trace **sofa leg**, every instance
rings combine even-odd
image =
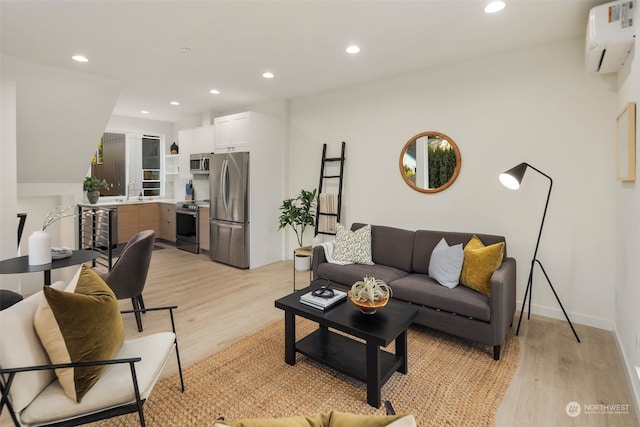
[[[494,356],[493,354],[493,356],[494,360],[498,361],[500,358],[500,354],[501,346],[499,345],[497,345],[493,347]]]

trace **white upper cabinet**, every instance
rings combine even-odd
[[[214,137],[214,126],[210,125],[201,127],[189,129],[179,131],[179,163],[180,165],[179,170],[180,176],[186,177],[190,175],[189,161],[191,154],[204,153],[210,153],[214,152]]]
[[[250,128],[251,112],[245,112],[214,118],[215,145],[214,150],[216,152],[243,151],[248,151],[250,144]]]

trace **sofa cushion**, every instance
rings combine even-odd
[[[33,318],[43,296],[41,291],[0,312],[0,367],[5,368],[14,368],[28,366],[45,365],[50,363],[47,354],[38,337],[33,325]],[[10,399],[15,411],[20,412],[50,383],[56,378],[53,371],[42,370],[38,371],[24,372],[16,374],[13,386],[10,391]],[[50,288],[63,289],[67,285],[63,282],[55,282]]]
[[[491,277],[495,271],[502,263],[504,251],[504,242],[501,242],[486,246],[482,242],[475,234],[464,249],[464,259],[461,277],[461,283],[486,295],[491,295],[491,290],[490,285]]]
[[[434,249],[431,256],[429,266],[429,276],[436,280],[440,284],[448,288],[452,288],[458,285],[464,257],[462,244],[449,246],[443,237]]]
[[[417,273],[428,274],[428,268],[433,250],[441,239],[445,238],[449,245],[463,244],[463,246],[469,242],[474,234],[463,232],[448,232],[429,230],[416,230],[413,248],[413,253],[412,270]],[[506,241],[503,236],[483,234],[475,234],[485,245],[489,245]],[[504,248],[503,260],[506,256],[506,242]]]
[[[328,263],[323,263],[318,266],[316,278],[325,278],[331,281],[343,284],[350,287],[354,283],[361,280],[366,276],[373,277],[382,280],[387,284],[399,278],[407,275],[408,273],[402,270],[378,264],[369,266],[358,264],[341,265]]]
[[[120,315],[118,302],[111,288],[91,269],[83,265],[81,274],[74,292],[66,292],[44,287],[44,297],[41,301],[33,321],[37,333],[53,364],[112,359],[124,341],[124,326]],[[105,370],[105,366],[89,366],[83,367],[57,369],[56,374],[66,394],[76,402],[80,402],[82,398],[97,381]]]
[[[402,270],[408,273],[412,272],[412,256],[415,232],[392,227],[371,225],[371,233],[372,259],[375,264],[380,264]],[[352,230],[360,229],[365,224],[355,223],[352,226]]]
[[[445,311],[472,318],[489,322],[490,320],[490,306],[489,297],[464,286],[458,286],[452,289],[444,287],[428,276],[423,274],[411,274],[389,283],[393,291],[393,298],[433,308],[440,309]]]
[[[24,411],[20,416],[22,422],[28,425],[34,425],[46,424],[58,419],[72,417],[82,413],[88,413],[95,412],[106,407],[112,407],[129,402],[135,402],[135,396],[129,363],[109,365],[102,376],[83,398],[79,404],[65,396],[59,381],[52,382]],[[121,359],[141,357],[141,362],[135,363],[136,374],[141,398],[146,399],[150,394],[162,371],[167,359],[174,347],[175,335],[171,332],[160,332],[125,341],[113,359]],[[172,425],[168,422],[160,425]]]
[[[371,227],[368,225],[355,231],[351,231],[338,222],[336,229],[336,242],[334,246],[333,259],[339,261],[353,262],[358,264],[373,265],[371,254]]]

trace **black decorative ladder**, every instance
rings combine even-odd
[[[321,234],[330,235],[335,235],[335,232],[321,231],[319,229],[319,220],[321,216],[334,217],[336,218],[336,224],[340,221],[341,216],[343,180],[344,176],[345,148],[346,144],[343,140],[341,147],[341,153],[340,157],[327,157],[327,143],[323,144],[322,156],[318,192],[315,227],[315,235]],[[320,207],[320,195],[322,194],[326,179],[327,180],[335,180],[338,179],[337,208],[336,213],[325,212],[321,212]],[[333,163],[339,163],[339,174],[327,174],[326,165]]]

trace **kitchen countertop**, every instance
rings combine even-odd
[[[80,203],[81,206],[86,207],[115,207],[125,205],[147,204],[152,203],[170,204],[174,205],[179,202],[183,202],[184,200],[161,198],[145,198],[144,200],[132,199],[127,201],[125,197],[101,197],[96,204],[91,204],[87,202]],[[201,207],[206,208],[210,206],[208,202],[197,201]]]

